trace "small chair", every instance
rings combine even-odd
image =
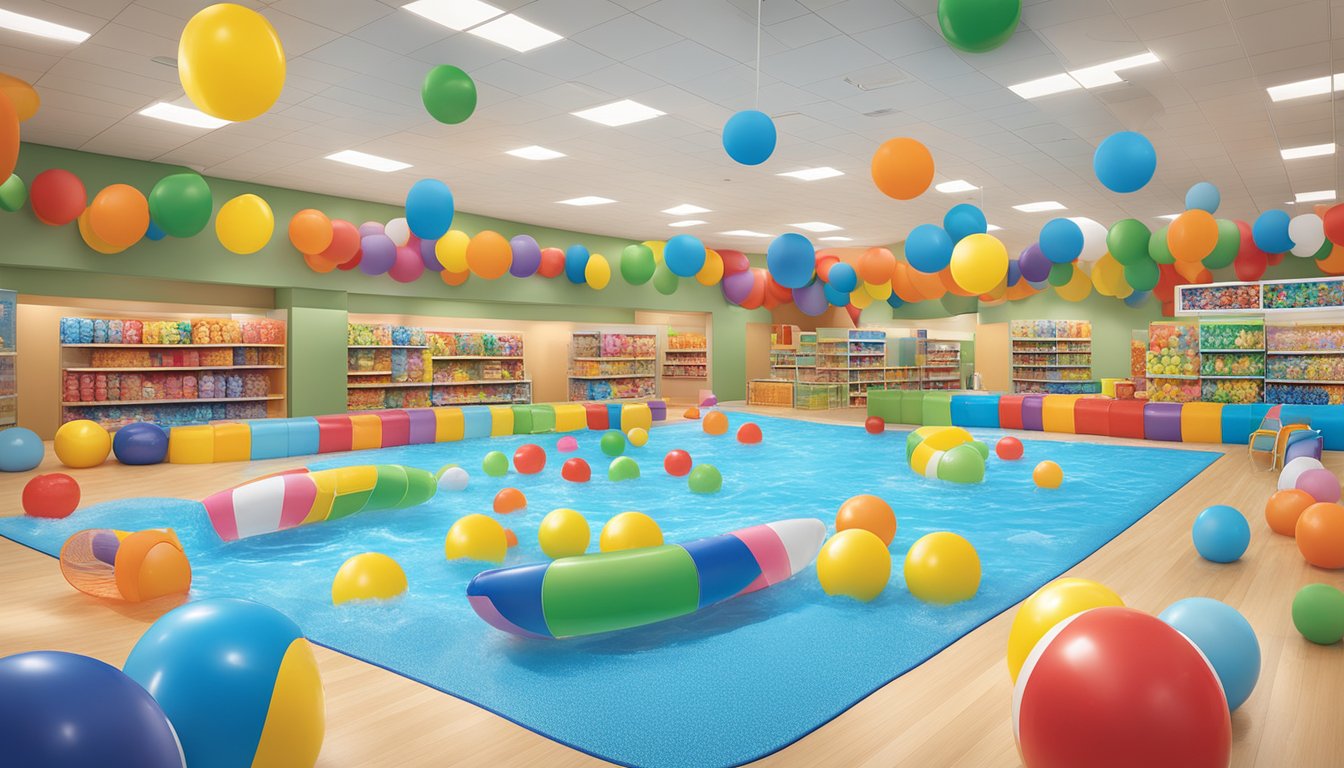
[[[1258,428],[1248,438],[1248,452],[1253,466],[1266,471],[1273,471],[1280,468],[1285,463],[1286,451],[1292,434],[1304,430],[1310,430],[1310,425],[1301,423],[1283,424],[1281,416],[1282,405],[1274,405],[1266,414]]]

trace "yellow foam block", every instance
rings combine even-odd
[[[170,430],[168,459],[170,463],[193,464],[213,463],[214,459],[214,426],[210,425],[174,427]]]
[[[1074,410],[1075,402],[1082,396],[1078,395],[1046,395],[1043,400],[1042,407],[1042,423],[1043,431],[1049,432],[1073,434],[1075,430]]]
[[[213,434],[214,439],[213,462],[249,461],[251,452],[251,430],[246,424],[236,423],[221,423],[214,425]]]
[[[490,411],[492,423],[491,430],[491,436],[509,436],[513,434],[514,428],[514,414],[511,406],[491,406]]]
[[[350,414],[350,419],[352,426],[352,450],[376,449],[382,446],[382,420],[377,414]]]
[[[587,430],[587,422],[586,409],[582,404],[553,404],[555,416],[555,432],[562,432]]]
[[[1181,442],[1222,443],[1222,424],[1221,411],[1225,405],[1219,403],[1197,402],[1189,402],[1182,405],[1181,412]]]
[[[627,433],[632,429],[638,427],[648,430],[652,428],[652,412],[646,403],[623,405],[621,419],[620,430]]]
[[[436,421],[435,442],[449,442],[462,440],[464,435],[464,417],[462,412],[459,408],[441,407],[433,409]]]

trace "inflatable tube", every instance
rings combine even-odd
[[[906,447],[907,459],[913,472],[927,478],[962,483],[978,483],[983,481],[988,447],[977,441],[966,430],[959,427],[937,426],[919,427],[908,435]]]
[[[210,521],[220,539],[231,541],[314,523],[335,520],[365,511],[411,507],[428,501],[438,489],[433,473],[421,469],[396,465],[361,465],[312,472],[302,469],[260,477],[238,486],[215,493],[202,501]]]
[[[1295,458],[1304,456],[1320,460],[1323,449],[1323,438],[1320,431],[1300,425],[1290,425],[1284,430],[1290,430],[1286,436],[1286,445],[1284,451],[1283,463],[1285,464]]]
[[[180,543],[172,530],[147,529],[135,533],[109,529],[90,529],[75,533],[63,545],[59,559],[62,575],[77,590],[98,598],[138,602],[172,594],[184,594],[190,589],[192,569]]]
[[[823,521],[807,518],[774,522],[682,544],[663,545],[617,552],[588,554],[541,563],[484,571],[473,578],[466,589],[470,605],[483,620],[500,630],[527,637],[560,638],[580,636],[640,626],[685,615],[727,599],[782,582],[814,561],[827,534]]]

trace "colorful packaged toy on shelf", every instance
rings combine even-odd
[[[1092,378],[1091,325],[1089,321],[1061,320],[1014,320],[1010,326],[1011,360],[1010,370],[1014,393],[1088,394],[1100,392],[1100,382]]]
[[[1227,379],[1202,379],[1201,384],[1201,394],[1200,399],[1206,402],[1219,403],[1245,404],[1261,402],[1263,395],[1263,380],[1256,378],[1231,378]]]
[[[611,399],[647,399],[657,395],[657,336],[653,334],[595,331],[580,331],[572,334],[568,392],[570,401],[581,401]]]
[[[531,387],[524,370],[522,338],[521,334],[472,331],[429,330],[407,326],[381,326],[377,324],[350,323],[348,338],[350,345],[347,354],[348,408],[363,410],[469,404],[499,404],[530,403]]]
[[[1205,285],[1185,285],[1180,287],[1180,309],[1187,311],[1216,312],[1255,311],[1260,309],[1260,289],[1258,285],[1246,285],[1209,286]]]
[[[352,347],[359,346],[392,346],[391,326],[385,324],[349,323],[347,344]]]
[[[1326,351],[1334,351],[1344,353],[1344,325],[1307,324],[1281,325],[1267,325],[1266,335],[1269,352]]]
[[[1261,285],[1263,309],[1289,309],[1334,308],[1344,307],[1344,281],[1336,280],[1316,280],[1299,282],[1267,283]]]
[[[1213,322],[1200,325],[1200,339],[1202,351],[1239,350],[1262,351],[1265,347],[1265,329],[1261,323]]]

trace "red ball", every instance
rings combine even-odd
[[[526,444],[516,449],[513,458],[515,469],[522,474],[537,474],[543,470],[546,462],[546,453],[541,447],[535,444]]]
[[[1142,765],[1225,768],[1230,760],[1231,732],[1229,711],[1219,679],[1207,660],[1185,636],[1154,616],[1130,608],[1106,607],[1082,612],[1056,625],[1036,645],[1019,675],[1014,692],[1013,718],[1015,734],[1024,765],[1030,768],[1129,768]]]
[[[591,476],[591,470],[589,465],[584,459],[575,457],[566,460],[562,466],[562,478],[571,482],[586,482],[590,480]]]
[[[995,447],[996,455],[1003,460],[1016,460],[1021,459],[1024,454],[1024,448],[1020,440],[1014,437],[1004,437],[998,441]]]
[[[666,472],[670,475],[678,477],[685,476],[689,473],[692,467],[692,458],[686,451],[677,449],[667,453],[664,460],[664,467]]]
[[[763,437],[760,427],[756,424],[751,422],[747,422],[740,427],[737,433],[737,438],[739,442],[746,444],[757,444],[761,442]]]
[[[885,421],[881,417],[875,416],[869,416],[865,421],[865,430],[871,434],[882,434],[885,430]]]
[[[54,226],[61,226],[76,220],[87,206],[88,202],[86,190],[81,180],[71,172],[63,169],[55,168],[40,172],[32,181],[29,187],[30,203],[34,214],[43,223]]]
[[[73,477],[63,473],[49,473],[38,475],[29,480],[22,492],[21,503],[26,514],[33,517],[52,518],[64,518],[73,513],[78,506],[81,496],[79,485]]]

